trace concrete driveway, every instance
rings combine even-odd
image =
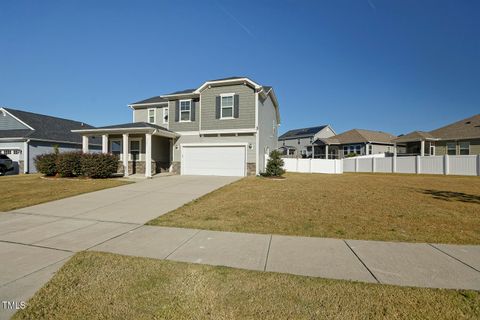
[[[30,297],[76,252],[88,249],[140,227],[148,221],[162,215],[240,178],[235,177],[186,176],[170,176],[141,181],[136,183],[77,196],[0,214],[0,301],[24,301]],[[15,310],[6,310],[0,304],[0,319],[8,318]]]

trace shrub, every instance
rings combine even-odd
[[[57,168],[56,164],[57,158],[57,153],[51,153],[47,154],[43,154],[36,156],[34,160],[37,171],[47,176],[53,176],[57,174]]]
[[[93,153],[89,154],[83,154],[81,158],[81,169],[82,175],[92,178],[108,178],[113,174],[117,172],[118,164],[118,160],[117,156],[110,154],[96,154]]]
[[[281,154],[279,151],[275,150],[270,153],[269,159],[267,163],[266,170],[264,176],[273,177],[278,177],[282,176],[285,172],[284,168],[283,170],[284,162],[282,158],[281,159]]]
[[[82,175],[81,166],[81,159],[83,155],[81,152],[67,152],[58,154],[56,164],[58,174],[63,177],[74,177]]]
[[[350,153],[345,156],[345,158],[349,158],[358,156],[356,153],[352,152]]]

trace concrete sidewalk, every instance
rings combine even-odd
[[[142,226],[121,236],[94,247],[89,250],[102,251],[137,256],[213,265],[219,265],[261,271],[270,271],[309,276],[418,287],[465,289],[480,290],[480,246],[452,245],[349,240],[224,232],[191,229]]]

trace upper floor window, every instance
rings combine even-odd
[[[221,98],[221,119],[229,119],[233,118],[234,98],[234,94],[230,94],[226,95],[222,95]]]
[[[163,124],[168,124],[168,119],[169,109],[170,108],[166,107],[164,108],[163,109]]]
[[[448,155],[456,155],[456,143],[452,142],[446,144],[447,152]]]
[[[191,118],[191,100],[180,100],[180,122],[189,122]]]
[[[469,155],[470,153],[470,143],[468,142],[461,142],[459,143],[460,155]]]
[[[154,124],[156,119],[155,118],[155,109],[148,109],[148,122]]]

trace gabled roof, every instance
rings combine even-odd
[[[443,140],[458,139],[465,139],[480,138],[480,113],[471,117],[464,119],[443,127],[433,130],[429,132],[432,136]]]
[[[365,143],[380,143],[393,144],[392,140],[397,137],[393,135],[385,132],[380,131],[376,131],[361,129],[353,129],[348,131],[347,131],[329,138],[324,138],[318,139],[327,144],[342,144]]]
[[[327,127],[329,125],[322,125],[320,126],[311,127],[305,128],[295,129],[288,131],[280,136],[279,138],[278,136],[278,140],[295,139],[299,138],[312,137],[320,131]]]
[[[156,96],[154,97],[153,97],[143,100],[133,103],[132,104],[132,105],[145,104],[165,103],[167,103],[169,99],[163,98],[160,96]]]
[[[77,143],[82,143],[82,138],[80,134],[70,132],[71,130],[80,129],[95,128],[82,122],[45,115],[3,107],[2,109],[28,126],[32,128],[32,130],[28,129],[23,130],[0,130],[0,138],[26,138],[40,140]],[[101,140],[97,138],[91,140],[90,143],[100,144]]]
[[[427,141],[437,140],[434,136],[427,132],[421,131],[414,131],[404,135],[402,135],[392,141],[399,143],[397,142],[408,142],[423,141]]]

